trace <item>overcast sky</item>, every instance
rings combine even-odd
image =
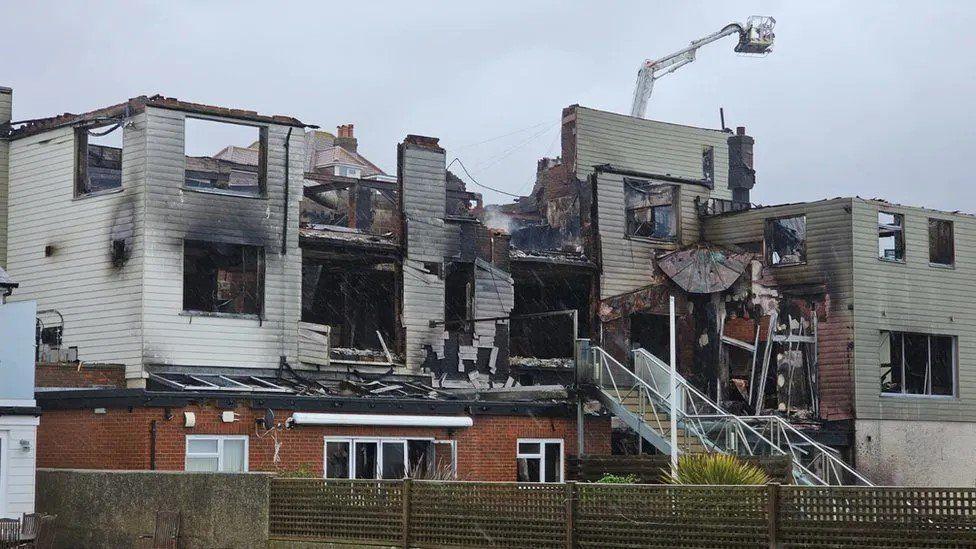
[[[735,56],[732,37],[702,49],[696,62],[659,81],[648,109],[648,118],[718,128],[718,108],[724,106],[728,126],[745,125],[756,140],[757,187],[753,199],[766,204],[854,194],[949,210],[976,211],[976,182],[963,161],[976,151],[976,2],[685,2],[659,1],[621,2],[350,2],[253,2],[65,3],[0,1],[6,47],[0,59],[0,85],[14,87],[14,118],[23,119],[89,110],[142,94],[158,93],[187,100],[294,116],[332,131],[337,124],[354,122],[361,152],[390,173],[395,173],[395,146],[408,132],[440,137],[450,160],[458,155],[479,182],[523,195],[530,187],[537,157],[558,154],[558,125],[561,108],[574,103],[617,112],[629,112],[636,69],[645,58],[658,58],[726,25],[756,13],[777,18],[775,53],[760,59]],[[489,202],[505,198],[482,189]]]

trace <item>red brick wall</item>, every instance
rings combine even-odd
[[[104,364],[91,365],[67,363],[38,363],[35,369],[35,387],[91,387],[96,386],[126,388],[124,365]]]
[[[95,414],[91,409],[44,411],[38,431],[38,467],[105,469],[149,469],[151,421],[156,420],[156,468],[162,470],[180,470],[184,468],[185,436],[189,434],[228,434],[249,435],[249,470],[254,471],[293,470],[304,467],[318,475],[323,473],[324,436],[341,436],[430,437],[457,441],[458,475],[463,480],[512,481],[516,478],[516,439],[521,438],[562,438],[566,455],[576,454],[576,433],[575,418],[536,418],[525,416],[474,416],[474,426],[460,429],[351,426],[300,426],[276,432],[280,443],[279,464],[273,464],[274,442],[270,434],[259,438],[255,432],[255,419],[263,416],[263,412],[242,407],[233,410],[241,417],[233,423],[223,423],[220,418],[221,410],[197,405],[171,411],[173,417],[167,421],[161,408],[111,409],[104,414]],[[610,454],[610,420],[605,417],[588,419],[586,426],[586,453]],[[183,411],[196,413],[196,427],[184,428]],[[290,417],[290,412],[276,412],[277,422]]]

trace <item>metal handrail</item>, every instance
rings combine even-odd
[[[778,416],[772,415],[750,416],[733,416],[739,421],[746,424],[755,421],[767,422],[770,426],[770,433],[777,428],[781,431],[781,436],[785,436],[786,442],[790,449],[790,453],[794,458],[794,463],[797,463],[797,452],[808,453],[808,451],[798,448],[799,443],[793,442],[792,437],[801,439],[804,444],[817,450],[820,454],[811,460],[811,464],[819,458],[824,466],[829,465],[838,479],[838,468],[849,474],[858,481],[869,486],[874,486],[871,482],[841,459],[835,455],[836,451],[812,439],[798,430],[789,422]],[[722,417],[731,415],[710,399],[699,391],[679,375],[675,380],[676,384],[706,403]],[[670,367],[660,359],[644,349],[638,349],[633,352],[640,356],[670,375]],[[763,436],[772,445],[779,446]],[[812,476],[823,482],[816,474]]]
[[[737,433],[751,454],[752,450],[748,443],[747,433],[751,433],[758,442],[765,442],[769,450],[783,455],[789,455],[781,448],[738,417],[723,410],[682,379],[676,378],[676,386],[697,396],[714,409],[718,413],[712,414],[689,414],[680,410],[670,410],[670,413],[677,413],[685,417],[698,420],[699,429],[691,429],[705,447],[721,451],[717,444],[704,436],[704,428],[700,419],[716,418],[731,422],[736,427]],[[596,361],[613,362],[621,371],[625,372],[649,393],[655,394],[661,401],[669,403],[670,393],[667,397],[663,395],[634,372],[625,367],[602,348],[594,346],[593,350],[594,366],[600,368]],[[811,478],[821,485],[828,485],[825,481],[794,459],[793,466],[804,476]],[[619,389],[611,371],[607,368],[607,372],[612,376],[610,380],[619,399]],[[660,360],[649,353],[647,355],[656,360]],[[685,430],[690,426],[684,425]],[[603,377],[598,375],[598,380]]]

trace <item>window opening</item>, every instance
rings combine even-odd
[[[797,216],[766,220],[765,241],[767,264],[772,265],[785,265],[800,264],[806,262],[806,231],[805,216]]]
[[[952,221],[939,219],[929,219],[929,261],[933,264],[947,266],[952,266],[954,263],[954,242],[953,225]]]
[[[122,188],[122,165],[123,131],[121,122],[93,127],[76,128],[76,169],[75,196],[84,196]]]
[[[677,192],[675,185],[655,184],[644,181],[625,180],[626,231],[629,236],[643,237],[669,241],[677,239],[677,225],[676,212],[674,206]]]
[[[951,396],[955,395],[955,337],[902,332],[891,332],[881,331],[881,393],[888,394]]]
[[[184,142],[185,166],[185,186],[190,189],[246,196],[262,196],[266,192],[267,128],[219,121],[186,117],[185,122]]]
[[[234,244],[187,240],[184,244],[184,270],[183,307],[184,311],[260,315],[263,307],[264,252],[262,247]]]
[[[900,214],[878,211],[878,249],[879,259],[890,261],[903,261],[905,248],[904,231],[904,216]]]

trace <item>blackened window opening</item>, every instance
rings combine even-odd
[[[768,265],[787,265],[804,263],[806,259],[806,231],[805,216],[797,216],[766,220],[765,235],[766,258]]]
[[[904,228],[904,216],[900,214],[878,211],[878,248],[879,259],[890,261],[903,261],[905,251]]]
[[[447,273],[445,279],[445,319],[449,331],[456,331],[470,334],[473,330],[473,323],[463,321],[474,319],[473,303],[474,299],[474,263],[450,263],[447,267]]]
[[[655,184],[645,181],[625,180],[626,225],[627,235],[669,241],[675,240],[677,236],[677,224],[675,204],[676,190],[675,185]]]
[[[880,333],[882,338],[881,377],[881,392],[887,394],[926,395],[951,396],[955,394],[955,337],[949,336],[884,331]]]
[[[234,244],[187,240],[184,245],[183,309],[187,311],[238,314],[260,315],[263,307],[264,251],[262,247]]]
[[[121,124],[114,123],[106,126],[77,128],[75,133],[76,139],[76,165],[75,196],[82,196],[122,188],[122,162],[123,132]]]
[[[950,266],[954,264],[954,242],[953,225],[952,221],[939,219],[929,219],[929,261],[934,264]]]
[[[708,184],[710,188],[714,187],[714,146],[704,146],[702,154],[702,178]]]
[[[388,346],[392,347],[395,340],[396,311],[395,296],[397,291],[395,271],[392,263],[365,264],[354,262],[306,260],[303,266],[302,299],[302,321],[331,326],[330,341],[332,347],[382,351],[383,347],[377,334],[379,332]]]

